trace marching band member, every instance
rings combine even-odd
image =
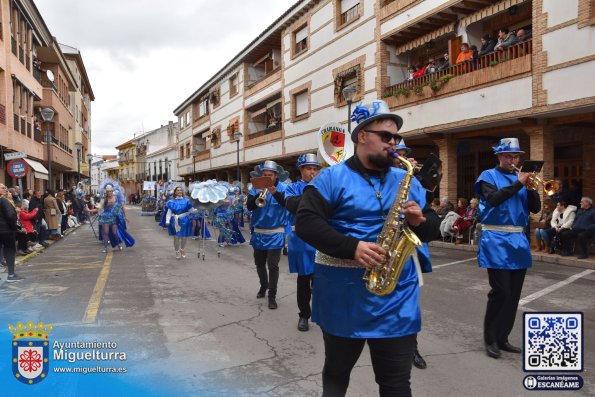
[[[500,165],[481,173],[475,184],[475,191],[480,197],[479,215],[482,226],[482,232],[478,252],[478,263],[481,268],[487,268],[490,288],[484,322],[484,339],[487,356],[499,359],[502,350],[514,353],[521,353],[521,349],[510,344],[508,338],[514,324],[518,305],[527,268],[531,267],[532,263],[529,243],[524,232],[528,222],[529,213],[539,213],[541,205],[539,194],[534,190],[529,190],[524,187],[532,174],[523,172],[516,173],[514,168],[519,162],[520,154],[524,153],[520,148],[518,138],[503,138],[498,146],[493,148]]]
[[[325,169],[305,189],[297,213],[296,234],[317,250],[313,289],[312,318],[322,328],[325,345],[325,362],[322,376],[324,396],[340,396],[346,393],[351,371],[358,359],[366,342],[369,346],[376,381],[382,395],[411,396],[410,375],[417,334],[421,325],[417,271],[410,257],[406,263],[395,290],[384,296],[375,295],[368,291],[362,278],[366,268],[371,268],[385,259],[386,251],[375,243],[405,175],[404,171],[395,167],[389,153],[401,139],[399,132],[403,120],[398,115],[390,113],[386,102],[378,100],[365,105],[357,105],[351,118],[358,123],[351,133],[351,140],[356,143],[355,155],[344,162]],[[402,213],[411,230],[424,242],[440,237],[438,215],[425,202],[425,193],[417,179],[411,178],[409,200],[402,205]]]
[[[263,298],[268,288],[268,309],[277,309],[276,297],[279,274],[279,262],[285,239],[285,227],[288,221],[287,212],[272,196],[277,192],[284,193],[287,186],[280,180],[285,180],[288,176],[281,166],[271,160],[267,160],[261,165],[255,167],[255,171],[251,172],[251,177],[258,177],[263,176],[271,178],[274,183],[263,191],[251,189],[247,199],[247,209],[252,211],[251,228],[252,233],[250,243],[253,247],[255,263],[260,283],[260,288],[257,294],[257,298]],[[257,197],[264,201],[261,206],[257,206]]]
[[[185,249],[188,237],[192,235],[192,221],[189,216],[192,212],[196,212],[189,198],[184,196],[184,189],[178,185],[173,191],[173,198],[166,203],[163,211],[166,211],[165,222],[169,235],[174,237],[175,259],[186,258]]]
[[[295,227],[292,227],[288,243],[288,256],[289,268],[291,273],[298,273],[297,282],[297,303],[299,310],[299,318],[297,327],[299,331],[308,331],[309,327],[308,322],[311,316],[311,310],[310,303],[312,292],[312,283],[315,264],[314,263],[315,249],[298,237],[294,231]],[[303,154],[298,157],[296,165],[301,175],[301,180],[290,184],[285,192],[285,196],[282,200],[283,204],[291,214],[295,215],[302,195],[305,187],[310,183],[320,170],[320,163],[318,162],[316,154]],[[292,224],[295,224],[295,216],[290,216]],[[277,193],[273,196],[277,199]]]

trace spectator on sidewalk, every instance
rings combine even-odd
[[[8,189],[4,184],[0,184],[0,243],[3,247],[4,257],[6,261],[8,274],[6,282],[16,282],[24,279],[15,273],[15,268],[16,238],[15,234],[17,226],[17,214],[14,206],[6,196],[9,195]]]
[[[567,246],[562,245],[561,235],[562,231],[571,229],[576,215],[576,207],[572,205],[568,205],[566,201],[558,201],[556,208],[553,213],[551,224],[553,230],[552,233],[553,239],[550,248],[550,253],[554,253],[556,248],[560,247],[560,253],[565,256],[564,254],[569,251]]]
[[[37,242],[42,246],[47,247],[50,245],[45,241],[47,237],[47,226],[43,218],[44,212],[43,206],[43,202],[40,190],[34,190],[33,195],[30,201],[29,206],[30,211],[33,211],[33,209],[37,208],[38,212],[34,220],[33,224],[37,233],[38,238]]]
[[[553,212],[555,207],[555,203],[550,197],[544,200],[543,207],[539,221],[537,226],[535,230],[535,236],[537,247],[535,251],[537,252],[541,251],[545,252],[549,252],[549,247],[550,241],[552,237],[552,230],[551,223]]]
[[[19,214],[19,219],[23,228],[25,229],[29,241],[28,245],[32,246],[33,248],[41,248],[42,246],[40,245],[36,247],[37,234],[33,225],[32,222],[35,218],[38,212],[37,208],[33,209],[33,211],[29,211],[28,203],[21,203],[21,210]]]
[[[48,194],[44,199],[44,206],[45,218],[50,235],[49,238],[53,240],[56,240],[60,238],[60,225],[58,217],[59,209],[53,190],[48,190]]]
[[[573,242],[575,244],[574,249],[574,253],[577,255],[578,259],[584,259],[588,258],[588,245],[589,240],[595,237],[595,210],[592,206],[592,199],[589,197],[582,197],[580,204],[580,208],[577,212],[571,229],[564,230],[561,234],[562,246],[567,248],[567,251],[562,253],[563,257],[571,254]]]

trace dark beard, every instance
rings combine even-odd
[[[369,155],[368,156],[368,162],[380,169],[386,169],[390,168],[393,164],[393,161],[385,154],[371,154]]]

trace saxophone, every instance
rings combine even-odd
[[[366,288],[372,293],[380,296],[387,295],[393,292],[399,279],[403,269],[414,249],[421,246],[421,241],[405,224],[404,220],[405,216],[402,212],[402,205],[407,202],[413,176],[415,170],[412,165],[406,158],[395,154],[396,156],[406,168],[407,173],[401,182],[396,198],[392,205],[385,223],[377,239],[376,244],[383,248],[387,253],[386,259],[382,262],[373,267],[366,270],[363,278],[366,284]]]

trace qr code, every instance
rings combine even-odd
[[[582,332],[583,318],[583,313],[524,313],[524,371],[583,371],[583,336]]]

